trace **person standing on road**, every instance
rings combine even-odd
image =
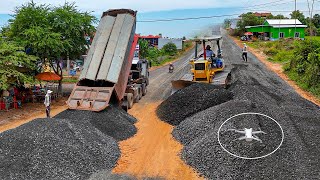
[[[245,42],[244,45],[242,49],[242,57],[245,62],[247,62],[248,56],[247,55],[248,51],[247,50],[248,48]]]
[[[51,93],[54,91],[48,90],[46,95],[45,98],[44,103],[46,108],[46,112],[47,118],[50,118],[50,112],[51,98]]]

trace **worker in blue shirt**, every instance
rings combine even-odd
[[[212,60],[213,58],[214,56],[215,58],[215,55],[213,51],[212,52],[211,47],[212,46],[208,45],[206,47],[206,56]]]

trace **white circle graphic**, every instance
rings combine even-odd
[[[223,150],[227,152],[229,154],[233,156],[238,158],[252,160],[264,158],[276,152],[281,146],[284,140],[284,132],[280,124],[274,119],[264,114],[260,113],[257,113],[250,112],[246,113],[241,113],[233,116],[229,118],[225,121],[222,124],[219,128],[218,131],[218,140],[219,144]],[[223,125],[227,122],[233,118],[243,115],[260,115],[268,118],[272,120],[280,127],[282,135],[282,138],[280,143],[278,147],[273,151],[272,152],[262,156],[256,157],[243,157],[230,152],[221,144],[219,136],[220,131]]]

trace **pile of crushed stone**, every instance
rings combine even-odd
[[[200,111],[204,110],[208,108],[231,100],[233,96],[231,92],[219,86],[215,86],[210,84],[200,83],[196,83],[189,86],[178,91],[171,96],[166,100],[161,103],[157,110],[157,114],[160,119],[172,125],[177,125],[186,118]]]
[[[70,110],[66,110],[62,112],[55,116],[55,118],[64,119],[68,119],[70,123],[77,122],[83,122],[88,123],[99,130],[103,133],[114,138],[119,141],[121,141],[129,138],[136,134],[137,130],[134,124],[137,120],[133,117],[118,107],[113,106],[109,106],[108,108],[103,111],[99,112],[84,111]]]
[[[0,134],[0,179],[87,179],[97,172],[106,171],[111,171],[120,156],[120,151],[117,142],[128,138],[134,135],[137,131],[134,125],[136,119],[117,107],[110,106],[105,111],[99,112],[81,111],[67,110],[50,119],[37,119],[14,129],[6,131]]]
[[[67,120],[63,119],[37,119],[15,129],[4,132],[0,134],[0,179],[87,179],[92,174],[97,171],[105,169],[112,169],[120,155],[120,151],[115,139],[102,133],[88,123],[82,122],[77,123],[75,122],[71,123]]]
[[[318,142],[320,137],[320,107],[302,98],[285,82],[265,68],[258,62],[253,63],[243,63],[233,64],[234,68],[232,71],[232,81],[231,85],[227,90],[234,94],[232,99],[191,114],[174,127],[173,136],[184,145],[181,155],[183,160],[208,179],[320,179],[320,143]],[[284,132],[284,140],[279,149],[267,157],[253,160],[236,157],[223,150],[218,141],[218,131],[220,127],[228,118],[241,113],[250,113],[248,112],[261,113],[270,116],[280,124]],[[245,118],[225,124],[219,133],[220,143],[229,151],[234,154],[244,157],[254,157],[269,154],[281,143],[281,134],[278,126],[274,123],[263,118],[244,116]],[[242,135],[227,130],[229,129],[242,129],[244,128],[252,128],[256,131],[261,130],[267,133],[257,135],[263,142],[254,141],[250,142],[234,140]],[[240,59],[236,53],[230,53],[226,59]],[[176,104],[188,102],[189,98],[181,100],[175,98]],[[226,43],[225,46],[232,46],[225,38]],[[173,100],[169,97],[168,102]]]

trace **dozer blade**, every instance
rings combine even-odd
[[[177,91],[184,88],[189,86],[197,82],[192,81],[180,80],[174,80],[176,81],[171,81],[172,85],[172,89],[171,94],[173,94]]]

